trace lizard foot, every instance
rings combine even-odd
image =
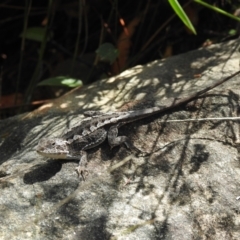
[[[80,178],[80,175],[83,179],[83,181],[85,181],[87,174],[88,176],[88,171],[85,167],[79,166],[75,168],[75,169],[77,173],[79,178]]]

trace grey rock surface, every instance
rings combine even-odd
[[[136,147],[150,154],[144,157],[136,157],[123,146],[111,150],[107,142],[89,151],[88,176],[85,182],[79,181],[74,170],[78,161],[50,160],[37,155],[35,149],[40,138],[59,135],[66,129],[79,122],[83,117],[82,113],[87,110],[99,110],[106,111],[136,109],[159,105],[163,99],[186,96],[239,70],[238,40],[216,45],[163,60],[132,68],[115,77],[97,82],[89,86],[74,90],[57,100],[43,106],[34,112],[5,120],[0,122],[0,182],[1,186],[0,203],[0,239],[165,239],[240,239],[240,202],[236,199],[240,195],[239,130],[239,122],[227,121],[184,122],[162,122],[171,119],[186,119],[234,116],[238,116],[239,110],[240,76],[235,77],[202,97],[183,107],[125,125],[120,130],[120,135],[128,135]]]

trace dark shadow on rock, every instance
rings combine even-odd
[[[195,148],[194,152],[195,152],[194,156],[191,159],[191,163],[192,167],[190,171],[190,175],[191,174],[198,171],[201,166],[202,163],[206,161],[209,157],[209,153],[207,151],[206,153],[206,148],[205,146],[200,144],[197,144],[193,147]]]
[[[58,172],[61,170],[63,161],[52,161],[48,163],[35,166],[33,170],[32,171],[25,174],[23,178],[24,183],[27,184],[33,184],[37,182],[41,182],[49,180],[52,177]]]
[[[106,240],[111,239],[111,234],[106,230],[107,216],[104,215],[97,218],[92,221],[87,223],[87,224],[81,231],[76,234],[76,238],[73,239],[82,239],[95,240],[99,239]]]
[[[28,142],[23,143],[27,135],[31,132],[33,128],[39,125],[41,121],[41,117],[36,117],[34,120],[30,119],[26,119],[22,120],[20,117],[16,116],[16,117],[0,122],[0,135],[4,140],[1,145],[0,148],[0,157],[1,155],[0,164],[1,164],[8,160],[18,152],[20,151],[28,145],[28,148],[31,144],[29,143],[35,140],[36,140],[36,135],[32,134],[29,138]]]

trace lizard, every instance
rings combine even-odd
[[[169,110],[191,101],[202,95],[210,90],[232,78],[240,73],[239,71],[210,85],[186,97],[170,101],[162,107],[160,106],[138,110],[119,112],[107,112],[107,113],[92,111],[88,111],[84,113],[85,118],[75,126],[66,131],[63,135],[57,138],[42,138],[38,143],[36,150],[38,154],[55,159],[72,159],[79,160],[79,164],[76,170],[79,176],[81,175],[84,181],[85,179],[84,175],[87,171],[85,167],[87,163],[87,154],[86,150],[90,149],[99,145],[107,139],[111,149],[116,146],[123,144],[125,144],[127,148],[134,148],[134,145],[129,140],[127,136],[118,136],[118,129],[124,124],[145,118],[149,116]]]

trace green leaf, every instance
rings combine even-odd
[[[33,28],[28,28],[25,35],[26,39],[32,40],[36,41],[41,42],[43,41],[46,33],[46,28],[36,27],[31,27]],[[51,33],[50,33],[47,39],[49,40],[51,39],[53,34]],[[20,37],[23,37],[23,33],[21,33]]]
[[[168,0],[171,6],[175,12],[185,25],[186,26],[196,35],[196,32],[194,27],[189,19],[182,8],[177,0]]]
[[[105,43],[99,46],[99,47],[96,51],[97,54],[100,58],[100,60],[105,61],[112,63],[115,61],[118,56],[118,49],[117,49],[110,43]]]
[[[38,82],[38,86],[44,86],[48,85],[53,86],[60,86],[69,87],[73,88],[78,87],[83,85],[81,80],[67,77],[68,76],[56,76],[58,77],[49,78],[44,80],[39,83]]]
[[[217,12],[231,18],[235,20],[240,21],[240,18],[233,15],[217,7],[211,5],[203,1],[199,0],[194,0],[194,2],[198,3],[204,6]]]
[[[229,30],[228,34],[231,35],[236,35],[237,33],[238,32],[234,29],[230,29],[232,30]]]

